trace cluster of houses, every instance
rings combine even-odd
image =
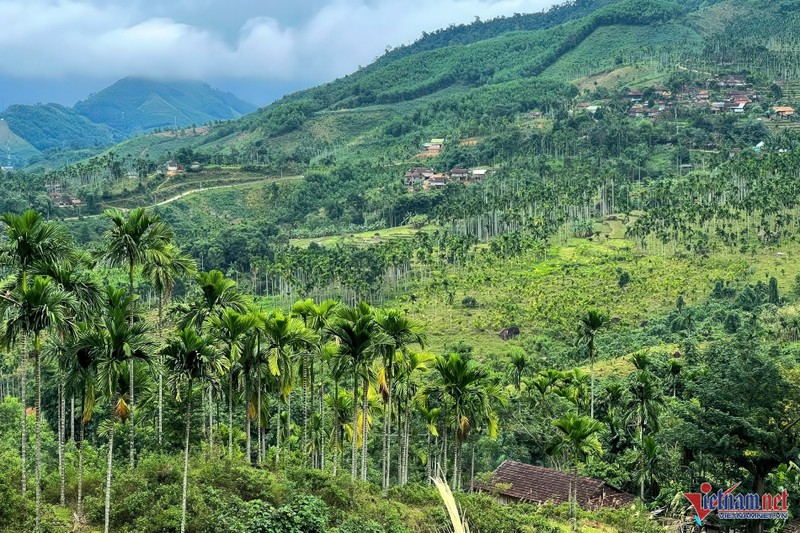
[[[432,168],[426,167],[415,167],[410,169],[404,174],[403,181],[404,185],[410,188],[417,189],[421,188],[426,189],[443,189],[450,181],[469,182],[483,180],[486,176],[488,171],[485,169],[475,169],[471,171],[463,167],[455,167],[446,173],[436,173]]]
[[[627,113],[631,118],[645,118],[656,120],[676,104],[707,109],[713,114],[730,113],[743,113],[760,98],[746,78],[738,75],[729,75],[708,79],[702,88],[691,84],[684,87],[675,94],[666,87],[658,85],[644,90],[631,89],[622,95],[622,101],[628,104]],[[592,102],[585,101],[575,104],[576,112],[581,111],[593,114],[613,101],[606,99]],[[795,109],[788,106],[776,106],[771,108],[775,117],[786,119],[795,116]]]
[[[48,182],[45,184],[48,196],[53,206],[61,208],[76,208],[81,206],[82,202],[80,199],[72,197],[62,191],[62,186],[60,182]]]

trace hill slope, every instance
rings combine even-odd
[[[104,124],[126,134],[133,134],[160,127],[183,126],[237,118],[256,110],[254,106],[238,99],[232,94],[214,89],[205,83],[189,81],[175,82],[164,82],[130,77],[122,80],[83,101],[76,103],[74,108],[77,113],[98,124]]]
[[[8,107],[2,115],[13,132],[40,151],[57,150],[76,150],[96,146],[102,147],[122,140],[123,136],[108,126],[94,123],[71,109],[58,104],[45,104],[41,105],[13,105]]]

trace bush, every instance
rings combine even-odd
[[[478,303],[475,297],[471,296],[465,296],[462,300],[461,302],[463,307],[471,309],[477,307]]]
[[[246,528],[249,533],[322,533],[327,530],[329,518],[329,510],[323,501],[313,496],[305,495],[288,505],[276,509],[261,501],[255,501],[248,504],[249,517]]]

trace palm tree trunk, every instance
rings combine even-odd
[[[110,517],[110,505],[112,472],[113,450],[114,428],[114,421],[112,417],[109,433],[108,457],[107,464],[106,488],[105,501],[105,524],[104,533],[109,533]],[[114,408],[112,404],[112,413]]]
[[[280,460],[281,431],[281,399],[280,392],[278,396],[277,407],[277,415],[276,438],[276,448],[275,463],[278,467]]]
[[[59,448],[58,452],[59,458],[60,496],[60,505],[65,506],[65,470],[64,466],[65,444],[65,440],[66,428],[65,430],[66,402],[64,396],[64,386],[63,379],[60,379],[58,386],[59,420]]]
[[[361,477],[362,481],[366,481],[367,477],[368,441],[367,437],[368,429],[368,393],[369,385],[368,378],[364,377],[364,387],[362,397],[362,438]]]
[[[433,456],[431,450],[431,435],[429,431],[427,437],[426,451],[427,455],[426,466],[426,479],[429,481],[432,476],[432,470]]]
[[[257,419],[258,441],[259,450],[258,451],[258,464],[261,464],[263,460],[263,442],[262,419],[261,410],[262,406],[261,401],[261,393],[262,385],[260,372],[257,379]]]
[[[73,393],[70,400],[70,409],[71,417],[70,415],[69,434],[69,439],[74,441],[75,439],[75,398]]]
[[[471,448],[471,456],[470,477],[470,481],[469,492],[473,492],[474,479],[475,473],[475,449],[476,443],[473,441]]]
[[[408,482],[409,452],[410,448],[410,409],[409,402],[406,400],[404,411],[404,424],[403,433],[404,437],[403,450],[403,479],[402,484],[406,485]]]
[[[130,397],[128,421],[130,425],[129,434],[129,465],[132,470],[135,465],[135,420],[134,407],[135,403],[134,398],[134,362],[132,358],[129,361],[129,381]],[[134,305],[133,301],[134,291],[134,262],[129,263],[129,282],[130,312],[129,322],[133,324],[133,317]]]
[[[158,387],[158,418],[157,441],[160,447],[162,443],[163,427],[163,355],[159,354]],[[163,338],[163,298],[160,292],[159,294],[158,301],[158,328],[159,346],[161,346]]]
[[[130,410],[128,418],[129,428],[129,443],[130,447],[129,458],[129,467],[132,469],[135,465],[135,433],[134,410],[134,363],[132,358],[129,362],[130,406]]]
[[[302,380],[302,391],[303,413],[303,446],[302,453],[304,458],[306,458],[307,448],[308,415],[308,354],[303,351],[302,360],[302,368],[303,373]]]
[[[460,470],[460,466],[459,462],[460,458],[460,445],[457,435],[454,441],[454,450],[453,454],[454,460],[454,468],[451,480],[451,487],[453,491],[457,491],[460,489],[459,486],[458,474]]]
[[[357,477],[357,450],[358,428],[358,415],[359,411],[358,402],[358,376],[356,370],[353,377],[353,423],[352,428],[353,430],[351,452],[351,479],[354,481]]]
[[[286,397],[286,407],[287,419],[286,423],[284,427],[284,437],[283,442],[287,444],[288,450],[291,451],[291,392],[289,392]]]
[[[38,342],[35,342],[34,351],[35,349],[36,397],[35,440],[35,455],[36,487],[36,510],[35,531],[39,532],[41,529],[41,480],[42,475],[41,468],[41,427],[42,423],[41,402],[41,356],[39,351]]]
[[[233,380],[232,376],[229,376],[228,391],[228,454],[231,460],[233,456]]]
[[[208,437],[209,455],[213,457],[213,430],[214,426],[213,421],[213,403],[212,388],[209,384],[208,393]]]
[[[27,346],[27,335],[23,331],[21,338],[22,349],[20,371],[20,399],[22,406],[21,433],[21,473],[22,495],[25,496],[27,492],[27,414],[27,393],[27,361],[28,357]]]
[[[590,352],[590,363],[591,385],[591,391],[590,414],[590,418],[594,419],[595,392],[595,383],[594,360],[594,355]]]
[[[78,448],[78,477],[77,500],[77,514],[79,519],[82,519],[83,515],[83,502],[82,498],[83,494],[83,456],[84,436],[85,438],[84,429],[85,425],[83,420],[83,416],[81,416],[80,427],[80,444]]]
[[[391,378],[391,371],[394,359],[390,356],[387,368],[386,378],[387,390],[387,396],[386,411],[384,414],[384,438],[383,461],[383,489],[386,490],[390,487],[391,467],[391,431],[392,409]]]
[[[183,480],[182,495],[182,508],[181,529],[181,533],[185,533],[186,523],[187,498],[188,478],[189,455],[190,439],[191,416],[192,410],[192,380],[189,378],[188,389],[187,408],[185,420],[184,464]]]

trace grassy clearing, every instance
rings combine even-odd
[[[417,229],[410,226],[401,226],[393,228],[350,234],[329,236],[314,238],[305,238],[291,239],[290,244],[302,248],[306,248],[312,243],[322,246],[329,246],[337,244],[348,244],[365,245],[376,244],[400,238],[410,238],[420,231],[433,231],[435,227],[430,225],[421,229]]]
[[[783,294],[787,294],[800,270],[800,246],[793,244],[777,249],[765,249],[750,257],[721,249],[707,258],[694,258],[676,254],[670,249],[641,252],[632,242],[621,237],[623,230],[621,222],[609,224],[608,232],[614,238],[572,239],[563,244],[551,247],[546,256],[531,252],[510,260],[479,259],[465,269],[451,267],[440,273],[432,273],[431,279],[447,280],[447,291],[439,284],[416,283],[409,291],[416,298],[406,298],[399,303],[427,326],[432,350],[439,350],[460,340],[470,343],[479,354],[487,355],[505,352],[512,346],[526,346],[542,333],[568,343],[572,339],[578,315],[588,309],[596,308],[605,311],[615,319],[614,328],[636,328],[641,322],[674,308],[677,298],[682,295],[689,305],[706,300],[717,278],[735,283],[753,282],[775,276]],[[521,335],[513,341],[503,342],[498,335],[500,329],[514,325],[520,327]],[[466,308],[460,303],[465,296],[472,296],[479,302],[476,308]],[[620,288],[620,274],[628,273],[631,282]],[[610,358],[627,354],[607,354]],[[613,366],[607,372],[617,373]]]

